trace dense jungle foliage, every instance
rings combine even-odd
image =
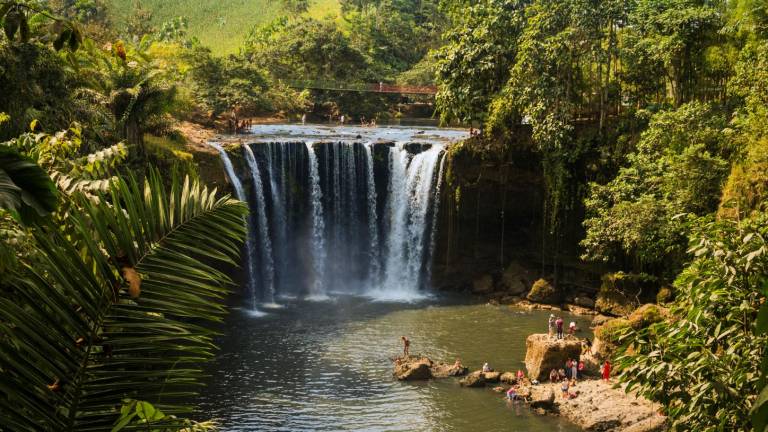
[[[647,275],[673,287],[670,319],[625,335],[624,379],[651,399],[661,401],[676,430],[765,430],[768,394],[764,388],[768,362],[762,362],[765,352],[767,275],[765,267],[766,185],[768,50],[768,3],[761,1],[652,0],[620,1],[541,0],[487,0],[457,5],[443,46],[436,51],[439,91],[436,102],[442,117],[482,123],[488,151],[508,151],[523,125],[531,130],[533,141],[541,155],[547,190],[546,225],[550,237],[558,238],[562,218],[582,205],[585,211],[582,259],[606,264],[618,270]]]
[[[212,425],[190,421],[201,364],[212,355],[210,322],[221,321],[230,281],[220,267],[236,263],[244,233],[245,205],[208,190],[198,179],[179,126],[181,121],[232,130],[245,117],[260,115],[296,119],[306,112],[319,118],[343,114],[384,118],[397,115],[401,97],[300,90],[295,82],[318,81],[438,85],[434,109],[443,121],[477,125],[483,133],[469,142],[486,152],[513,153],[520,131],[529,131],[541,160],[546,189],[545,236],[560,238],[563,217],[583,214],[582,260],[655,280],[667,290],[668,318],[642,329],[629,329],[623,336],[623,380],[662,405],[677,431],[768,431],[768,247],[766,243],[768,176],[768,3],[761,0],[341,0],[333,16],[320,15],[314,2],[286,0],[251,24],[235,49],[204,45],[205,37],[204,13],[177,9],[159,23],[155,3],[90,0],[0,0],[0,264],[0,424],[9,430],[206,430]],[[219,230],[216,239],[205,234],[213,225]]]

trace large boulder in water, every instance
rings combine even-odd
[[[426,380],[432,378],[432,373],[431,369],[432,365],[432,361],[426,357],[410,356],[396,359],[393,374],[395,378],[402,381],[405,380]]]
[[[419,356],[410,356],[408,357],[400,357],[394,360],[394,370],[393,375],[396,379],[405,381],[408,380],[427,380],[433,378],[444,378],[454,376],[462,376],[467,374],[468,368],[440,362],[435,362],[427,357]]]
[[[493,371],[494,372],[486,372],[482,375],[484,375],[485,382],[489,382],[494,383],[499,382],[500,378],[502,374],[501,372],[497,372]]]
[[[481,371],[476,371],[471,373],[462,379],[460,381],[460,385],[466,387],[485,387],[485,374]]]
[[[500,380],[502,383],[511,384],[516,384],[517,382],[517,378],[515,373],[511,372],[505,372],[500,376]]]
[[[557,291],[549,282],[544,279],[539,279],[532,285],[531,289],[527,295],[527,299],[532,302],[538,303],[555,304],[559,303],[560,299],[559,293]]]
[[[548,378],[549,372],[553,369],[557,369],[564,368],[565,364],[568,359],[577,359],[581,352],[581,341],[573,337],[567,337],[563,339],[557,339],[545,334],[531,334],[526,341],[526,352],[525,363],[529,378],[543,381]]]

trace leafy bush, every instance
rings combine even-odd
[[[626,390],[637,389],[645,396],[662,404],[678,430],[715,431],[751,431],[748,413],[754,404],[760,388],[760,364],[768,342],[768,334],[756,334],[756,319],[768,286],[768,214],[763,213],[753,218],[739,222],[728,220],[714,221],[706,219],[696,222],[689,252],[696,258],[679,276],[675,282],[676,298],[670,307],[670,318],[640,330],[631,330],[620,340],[634,352],[622,357],[621,364],[625,369],[621,379],[629,384]]]

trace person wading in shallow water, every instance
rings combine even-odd
[[[407,358],[409,356],[410,340],[405,336],[401,336],[401,338],[403,345],[403,356]]]

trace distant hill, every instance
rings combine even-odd
[[[216,53],[225,54],[237,52],[244,39],[253,26],[271,21],[284,13],[279,0],[141,0],[142,7],[152,11],[152,24],[157,27],[174,17],[183,16],[188,18],[190,35],[195,36],[205,45],[209,47]],[[134,0],[105,0],[112,23],[117,27],[122,27],[127,17],[133,13]],[[339,15],[340,7],[338,0],[310,0],[309,15],[319,18],[329,15]]]

